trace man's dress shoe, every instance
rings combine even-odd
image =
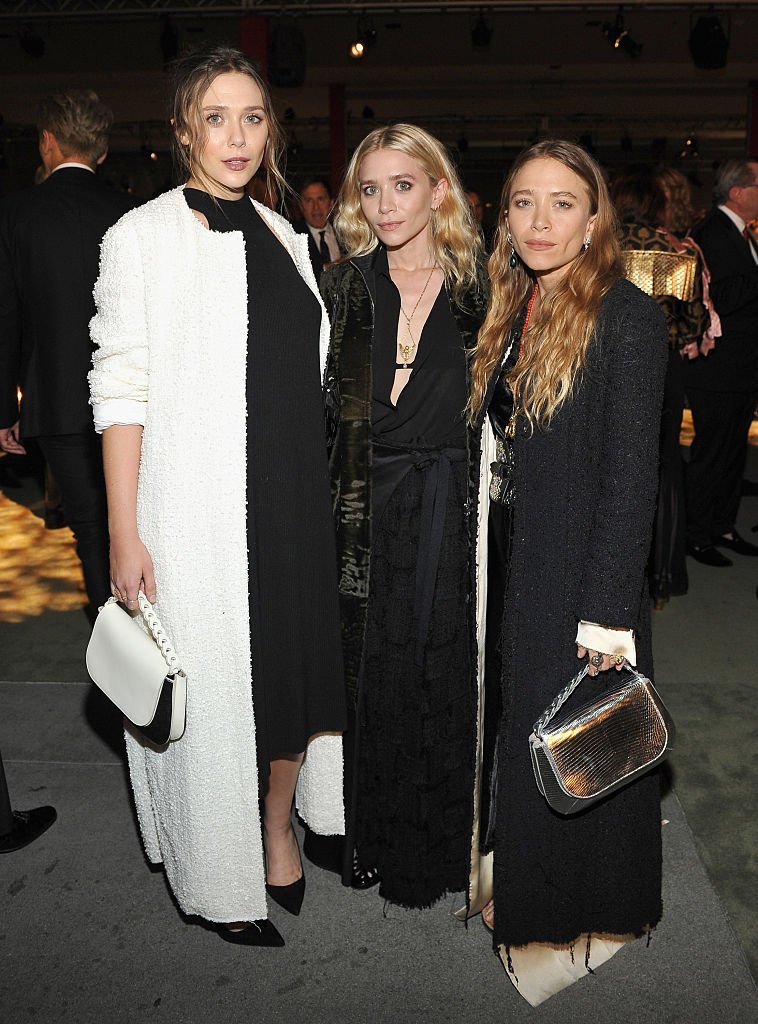
[[[715,542],[717,546],[726,548],[740,555],[758,557],[758,546],[747,541],[738,534],[736,530],[732,530],[732,538],[722,537],[718,538]]]
[[[687,554],[702,564],[713,567],[727,567],[733,565],[732,561],[722,554],[712,545],[708,545],[700,546],[692,544],[687,544]]]
[[[53,806],[43,806],[26,811],[12,811],[13,826],[10,832],[0,837],[0,853],[6,853],[18,850],[30,844],[45,832],[56,820],[57,814]]]

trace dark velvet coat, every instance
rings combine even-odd
[[[328,268],[322,277],[321,288],[332,325],[332,342],[327,377],[339,394],[340,412],[330,458],[337,537],[339,588],[341,604],[345,674],[349,701],[354,707],[365,635],[372,539],[371,508],[371,444],[372,354],[375,288],[374,268],[375,252]],[[451,300],[451,308],[467,351],[473,346],[486,311],[487,289],[482,269],[478,288],[469,290],[459,302]]]
[[[619,280],[604,298],[585,370],[571,398],[558,410],[549,429],[529,434],[524,422],[515,440],[515,496],[512,555],[503,622],[504,678],[494,855],[495,942],[518,946],[534,941],[570,943],[583,933],[640,933],[660,920],[661,853],[659,779],[652,773],[577,816],[564,817],[552,811],[535,787],[527,740],[539,715],[578,669],[575,640],[579,620],[635,630],[639,669],[652,673],[650,614],[645,578],[657,488],[658,438],[668,338],[663,317],[655,302],[625,280]],[[614,681],[607,673],[581,683],[575,699],[585,700]],[[473,474],[472,501],[478,494],[478,479]]]

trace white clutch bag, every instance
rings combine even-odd
[[[86,652],[86,666],[92,680],[126,717],[135,726],[154,744],[161,746],[180,738],[185,731],[187,680],[178,658],[152,606],[144,594],[139,593],[139,609],[151,634],[146,633],[115,598],[110,598],[99,611]]]

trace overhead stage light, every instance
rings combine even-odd
[[[20,30],[19,41],[22,50],[28,55],[36,59],[40,59],[44,56],[46,48],[46,43],[43,37],[38,34],[31,26],[26,26]]]
[[[356,32],[356,37],[349,50],[350,56],[355,59],[362,59],[366,53],[376,42],[377,34],[371,19],[364,14],[358,17]]]
[[[689,39],[689,47],[695,66],[701,69],[718,69],[726,66],[730,40],[730,23],[727,19],[726,31],[720,18],[715,14],[712,7],[708,14],[700,16],[693,25],[691,20],[691,29]]]
[[[484,49],[489,47],[493,33],[492,27],[485,21],[483,9],[480,9],[478,19],[471,29],[471,43],[474,48]]]
[[[601,30],[603,35],[615,49],[619,50],[631,58],[638,57],[642,49],[642,45],[633,40],[625,26],[623,8],[619,6],[614,23],[604,22]]]
[[[699,157],[699,148],[697,139],[694,135],[690,134],[685,139],[683,146],[678,155],[680,159],[695,159]]]

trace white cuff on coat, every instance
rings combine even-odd
[[[580,646],[606,654],[617,655],[623,655],[631,666],[636,666],[636,647],[633,630],[616,630],[606,628],[595,623],[580,621],[577,630],[576,643]]]
[[[109,399],[93,405],[93,412],[95,431],[100,434],[109,427],[115,425],[140,425],[144,427],[146,415],[146,403],[136,400],[119,398],[121,399]]]

